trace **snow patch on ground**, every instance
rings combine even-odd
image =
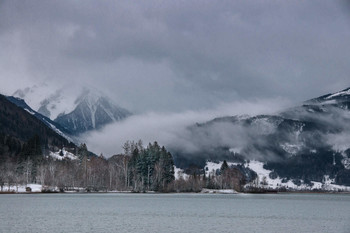
[[[221,194],[237,194],[238,192],[232,189],[202,189],[201,193],[216,194],[214,193]]]
[[[345,169],[350,169],[350,158],[348,158],[345,152],[340,153],[342,154],[343,158],[341,161],[342,164],[344,165]]]
[[[339,92],[338,92],[327,97],[326,98],[326,99],[330,99],[338,96],[350,95],[350,89],[347,89],[347,90]]]
[[[183,169],[178,168],[175,166],[174,165],[175,180],[178,180],[182,178],[183,179],[187,180],[189,177],[190,176],[186,174]]]
[[[32,115],[34,115],[36,113],[26,108],[23,109]]]
[[[73,160],[77,160],[79,158],[76,156],[72,153],[71,153],[64,148],[63,149],[58,151],[59,152],[50,152],[50,156],[55,159],[60,160],[68,158],[69,159]],[[64,155],[62,157],[60,154],[60,153]]]
[[[345,169],[350,169],[350,158],[345,158],[341,160],[342,164],[344,165]]]
[[[204,169],[206,177],[210,176],[214,176],[216,175],[216,171],[220,169],[223,163],[223,161],[218,163],[207,161],[205,166]],[[237,165],[237,163],[227,162],[227,163],[229,167],[233,165]]]
[[[336,104],[337,103],[336,100],[327,100],[329,101],[324,101],[319,104],[323,105],[327,105]]]
[[[296,155],[300,150],[301,149],[301,145],[297,145],[288,143],[283,143],[285,144],[281,144],[281,148],[287,152],[288,153],[292,155]]]

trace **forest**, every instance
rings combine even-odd
[[[13,186],[26,185],[31,183],[42,184],[42,192],[62,192],[69,191],[92,192],[124,191],[133,192],[147,192],[151,191],[160,192],[200,192],[203,188],[222,189],[234,189],[239,191],[245,182],[244,176],[239,169],[228,167],[226,161],[223,165],[218,174],[206,177],[203,169],[196,167],[189,167],[185,173],[177,174],[179,179],[175,179],[175,172],[174,159],[170,152],[156,142],[149,143],[145,148],[141,140],[137,142],[126,141],[123,146],[123,153],[115,155],[107,159],[101,154],[100,156],[92,155],[84,143],[77,147],[71,149],[78,159],[72,159],[66,158],[60,159],[56,159],[44,153],[42,145],[40,141],[40,137],[36,135],[25,143],[20,151],[19,156],[11,156],[1,157],[0,166],[0,180],[1,192],[6,192],[4,186]],[[59,154],[63,156],[61,149]]]

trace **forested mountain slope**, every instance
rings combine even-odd
[[[193,147],[198,148],[196,152],[183,151],[179,148],[172,148],[176,163],[183,168],[194,164],[202,168],[207,160],[216,161],[221,161],[225,160],[240,163],[252,160],[264,162],[264,167],[274,172],[273,176],[277,176],[288,179],[321,182],[327,177],[334,180],[337,184],[350,185],[350,88],[339,92],[322,96],[305,102],[300,106],[288,109],[274,115],[236,116],[220,117],[204,123],[194,125],[188,128],[188,141]]]
[[[76,146],[60,135],[59,135],[45,124],[30,113],[12,103],[4,96],[0,94],[0,156],[2,157],[19,155],[23,149],[24,144],[34,138],[38,138],[40,141],[40,147],[43,149],[48,149],[51,147],[59,147],[68,146],[72,147]]]

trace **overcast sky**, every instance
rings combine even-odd
[[[346,1],[269,1],[212,1],[179,1],[91,1],[85,0],[51,1],[0,0],[0,93],[11,94],[17,89],[48,81],[51,85],[66,83],[77,85],[85,84],[97,87],[112,96],[118,104],[134,112],[203,110],[234,101],[241,100],[247,101],[259,98],[265,99],[278,97],[297,102],[342,89],[350,86],[350,9]]]

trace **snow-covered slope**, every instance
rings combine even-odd
[[[332,99],[336,97],[342,96],[342,97],[346,96],[350,96],[350,88],[346,89],[342,91],[332,94],[331,95],[326,97],[326,99]]]
[[[24,100],[18,97],[9,96],[5,97],[11,102],[18,106],[22,108],[29,113],[34,116],[45,124],[61,136],[62,136],[68,140],[68,141],[73,142],[74,140],[69,136],[71,133],[72,132],[68,131],[60,125],[47,117],[35,111],[29,106],[28,106]]]
[[[62,149],[56,152],[51,152],[50,150],[50,155],[53,159],[60,160],[67,159],[76,160],[79,158],[72,153],[66,150],[66,148],[62,148]]]
[[[332,93],[316,98],[306,101],[305,104],[313,104],[328,105],[343,106],[347,108],[349,107],[350,97],[350,88],[347,88],[343,90],[338,92]]]
[[[263,188],[268,189],[279,189],[284,188],[288,190],[312,190],[335,191],[350,191],[350,186],[338,185],[336,184],[334,179],[331,179],[328,175],[324,175],[322,182],[312,181],[307,182],[301,179],[296,180],[278,177],[280,176],[274,176],[273,171],[264,168],[264,163],[256,160],[251,160],[251,161],[243,163],[243,166],[252,170],[257,174],[257,178],[252,182],[247,184],[247,186],[251,186]],[[219,171],[223,162],[216,162],[218,163],[208,161],[205,166],[204,169],[206,173],[206,176],[215,176]],[[228,163],[229,166],[237,166],[239,163]]]
[[[204,169],[206,177],[213,176],[215,176],[220,169],[223,163],[223,161],[217,163],[209,161],[207,161],[205,166]],[[237,163],[227,162],[228,166],[237,165]]]

